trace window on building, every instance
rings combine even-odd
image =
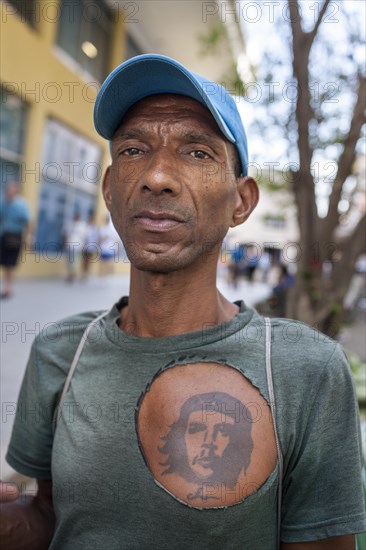
[[[108,58],[110,51],[111,40],[113,28],[113,13],[103,0],[61,0],[61,14],[58,32],[57,44],[61,48],[87,72],[100,81],[104,79],[108,71]]]
[[[63,232],[76,213],[80,213],[81,217],[86,220],[95,210],[101,174],[100,160],[101,154],[99,146],[52,119],[48,121],[44,137],[43,160],[41,168],[41,180],[38,219],[35,243],[35,248],[42,251],[55,252],[62,250]]]
[[[26,22],[32,26],[35,26],[36,18],[37,18],[36,14],[37,6],[37,0],[7,0],[10,5],[16,10],[22,21]]]
[[[7,182],[11,180],[21,180],[21,165],[23,160],[24,140],[26,119],[27,105],[23,102],[15,95],[8,92],[6,88],[0,88],[0,175],[1,179],[0,194],[2,199]]]

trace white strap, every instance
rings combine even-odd
[[[62,392],[55,411],[53,419],[55,428],[56,428],[57,422],[62,413],[62,407],[74,373],[76,369],[79,359],[89,334],[92,329],[99,321],[101,319],[107,315],[110,311],[106,311],[101,314],[89,323],[82,336],[76,351],[66,379],[64,385]]]
[[[278,488],[277,519],[278,524],[277,529],[277,545],[280,549],[281,511],[282,492],[283,472],[283,458],[280,446],[276,422],[276,409],[271,363],[271,322],[270,318],[266,317],[264,318],[265,324],[265,358],[267,381],[269,396],[269,404],[271,409],[272,415],[275,439],[277,451],[279,471]]]

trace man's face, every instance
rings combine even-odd
[[[212,413],[203,415],[203,411],[196,411],[189,414],[185,438],[185,442],[189,466],[192,470],[199,478],[204,479],[209,477],[214,473],[219,461],[221,462],[224,452],[229,445],[233,427],[235,420],[230,416],[225,415],[220,412]]]
[[[239,199],[233,167],[234,147],[222,135],[209,111],[199,103],[187,97],[172,95],[158,95],[143,99],[132,107],[124,118],[112,141],[112,163],[104,183],[104,196],[114,224],[123,242],[130,260],[135,267],[143,271],[168,272],[183,269],[209,261],[216,265],[220,245],[232,221],[233,212]]]

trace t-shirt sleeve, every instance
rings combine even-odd
[[[291,446],[290,456],[286,456],[286,470],[284,474],[283,490],[281,540],[288,543],[326,539],[331,537],[362,532],[366,528],[361,475],[362,457],[359,417],[352,376],[348,363],[340,346],[336,345],[330,358],[321,370],[319,377],[314,377],[314,383],[318,385],[314,392],[309,391],[307,395],[303,394],[304,404],[299,408],[293,438],[297,442]]]
[[[53,438],[53,430],[52,417],[57,401],[59,391],[65,377],[58,371],[54,380],[48,380],[46,374],[40,365],[38,338],[33,344],[18,399],[17,408],[11,439],[6,457],[7,462],[17,471],[27,476],[42,479],[51,479],[51,458]]]
[[[42,479],[51,479],[51,459],[55,425],[53,421],[54,413],[66,379],[74,355],[86,326],[101,312],[89,312],[67,318],[55,323],[39,334],[33,343],[19,395],[17,405],[17,409],[12,434],[6,458],[7,462],[17,471],[27,476]]]

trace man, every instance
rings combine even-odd
[[[63,235],[63,249],[66,256],[67,268],[67,276],[66,281],[70,283],[74,282],[77,276],[82,260],[83,252],[86,246],[88,226],[86,221],[82,219],[81,213],[79,211],[75,211],[73,218],[66,226]]]
[[[95,220],[95,212],[90,212],[87,223],[86,236],[84,247],[82,253],[82,278],[85,279],[89,276],[91,264],[97,261],[98,257],[99,247],[99,236],[100,232]]]
[[[45,548],[58,549],[90,548],[126,549],[245,548],[252,550],[275,549],[279,539],[282,550],[352,550],[355,533],[365,528],[360,472],[360,452],[357,410],[349,368],[338,345],[301,324],[278,319],[270,324],[243,303],[230,303],[216,288],[216,264],[226,230],[245,221],[257,204],[258,192],[255,181],[247,175],[247,149],[245,133],[235,103],[222,87],[192,73],[171,58],[150,54],[126,61],[111,74],[101,88],[94,111],[97,131],[111,141],[112,162],[103,180],[103,197],[131,261],[130,298],[123,297],[106,315],[92,312],[61,321],[54,334],[40,335],[35,342],[19,398],[19,409],[7,458],[14,468],[39,480],[38,496],[29,502],[5,504],[3,518],[8,548]],[[202,399],[201,422],[195,417],[196,426],[203,423],[209,412],[221,412],[221,423],[250,422],[251,452],[234,488],[219,478],[220,489],[202,486],[191,505],[189,480],[162,467],[162,442],[179,418],[183,405],[198,396]],[[194,439],[187,434],[177,444],[174,455],[195,453]],[[120,408],[132,401],[136,408],[121,417]],[[233,412],[222,394],[233,397]],[[215,499],[206,498],[207,490],[215,492]]]
[[[4,269],[5,279],[3,288],[1,294],[1,299],[10,298],[13,292],[13,287],[16,268],[25,233],[29,226],[30,216],[29,210],[26,202],[20,195],[19,184],[15,180],[8,183],[6,190],[6,199],[1,206],[0,211],[0,264]]]

